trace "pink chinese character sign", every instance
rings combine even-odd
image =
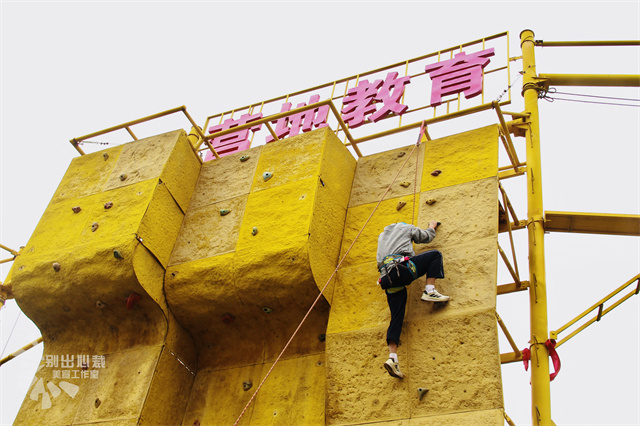
[[[220,157],[232,154],[236,152],[243,151],[249,148],[250,144],[249,135],[249,129],[253,132],[260,130],[263,125],[259,124],[247,129],[211,139],[211,144]],[[230,118],[226,120],[220,125],[213,126],[208,129],[209,133],[211,134],[243,125],[262,118],[262,113],[252,115],[248,114],[244,114],[237,120]],[[213,152],[207,151],[204,161],[208,161],[214,158]]]
[[[317,108],[308,110],[273,121],[276,125],[274,132],[278,139],[299,134],[301,128],[303,132],[311,131],[315,125],[316,129],[328,127],[327,120],[330,107],[326,105]],[[280,112],[286,112],[291,110],[292,102],[287,102],[282,105]],[[320,95],[312,95],[309,100],[309,104],[317,103],[320,99]],[[267,144],[275,140],[271,134],[266,139]],[[307,106],[307,103],[299,103],[296,108]]]
[[[464,93],[466,100],[478,95],[482,92],[483,82],[483,70],[490,62],[489,57],[494,56],[494,49],[490,48],[479,52],[468,55],[464,52],[456,54],[453,59],[447,60],[425,66],[425,71],[430,77],[432,81],[431,102],[430,106],[439,106],[442,102],[442,97],[454,94]]]
[[[341,111],[343,120],[351,128],[356,128],[364,124],[367,119],[372,122],[376,122],[386,116],[392,113],[400,115],[408,109],[408,106],[400,104],[399,101],[404,93],[405,85],[410,83],[410,77],[406,76],[398,79],[398,72],[389,72],[384,80],[375,80],[372,84],[367,80],[363,80],[355,87],[349,90],[343,100],[343,107]],[[376,108],[378,103],[382,104],[380,109]]]

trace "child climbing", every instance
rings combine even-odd
[[[400,378],[404,377],[399,368],[397,349],[404,319],[407,296],[406,286],[421,276],[426,275],[426,286],[420,300],[430,302],[444,302],[449,300],[449,296],[440,294],[435,288],[435,280],[444,278],[443,261],[442,254],[437,250],[432,250],[416,255],[412,243],[429,243],[435,238],[438,221],[431,221],[427,229],[423,229],[401,222],[388,225],[379,236],[378,240],[377,259],[380,276],[378,283],[385,291],[391,315],[391,320],[387,332],[386,340],[389,348],[389,358],[383,365],[392,377]]]

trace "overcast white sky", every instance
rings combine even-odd
[[[207,116],[509,30],[511,56],[519,56],[519,32],[528,28],[543,40],[640,40],[640,7],[638,2],[357,2],[19,2],[1,1],[0,243],[15,249],[26,244],[75,153],[68,139],[184,104],[198,123],[203,124]],[[544,200],[544,210],[640,214],[639,140],[640,108],[565,102],[540,102]],[[557,425],[632,425],[640,423],[639,327],[640,298],[634,297],[558,350],[563,364],[559,377],[552,383],[552,416]],[[549,329],[556,329],[640,271],[639,238],[558,234],[546,235]],[[621,48],[536,48],[538,73],[587,73],[640,74],[638,47]],[[12,423],[30,384],[43,349],[42,345],[0,368],[0,423]],[[506,411],[517,425],[531,424],[529,376],[519,363],[502,366]],[[11,300],[0,313],[0,349],[6,355],[40,336],[37,329]],[[499,297],[498,310],[521,348],[528,346],[528,296],[525,292]],[[521,219],[527,217],[523,177],[504,182]],[[638,99],[639,89],[557,88],[561,91]],[[140,137],[188,127],[186,121],[168,121],[142,129]],[[459,132],[455,122],[429,128],[433,138]],[[526,277],[526,235],[520,230],[518,254],[521,271]],[[519,85],[515,86],[509,111],[523,111]],[[7,276],[10,264],[0,265],[0,282]],[[498,283],[511,282],[502,267]],[[406,145],[414,142],[414,134],[407,136]],[[511,351],[502,339],[502,352]],[[515,70],[521,69],[521,61],[512,64]],[[509,247],[502,234],[501,245]]]

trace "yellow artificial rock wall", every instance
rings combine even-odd
[[[43,360],[14,424],[76,425],[103,422],[115,424],[161,424],[180,419],[186,405],[185,390],[190,388],[194,377],[187,367],[196,365],[196,352],[193,340],[175,320],[168,308],[163,293],[165,266],[181,225],[185,209],[199,173],[200,164],[183,131],[175,131],[74,159],[21,256],[15,261],[12,282],[17,301],[22,309],[40,328],[45,344]],[[168,387],[162,377],[170,376],[175,386]],[[139,297],[139,302],[127,304],[128,297]],[[163,410],[156,410],[159,402]]]
[[[327,332],[327,402],[326,425],[366,424],[370,423],[418,425],[443,424],[503,425],[501,376],[495,315],[497,258],[496,253],[498,217],[498,129],[493,126],[423,143],[413,154],[352,249],[338,274]],[[409,287],[409,298],[399,350],[400,366],[405,375],[403,381],[390,377],[382,367],[388,353],[385,338],[390,316],[384,293],[376,284],[378,276],[375,257],[378,235],[388,223],[401,221],[412,223],[416,160],[419,173],[415,218],[417,226],[425,228],[430,220],[441,221],[436,238],[430,245],[416,245],[416,253],[436,248],[443,253],[446,279],[438,280],[437,288],[452,299],[444,306],[420,301],[425,282],[422,277]],[[349,247],[412,150],[412,146],[359,159],[354,180],[343,240],[343,253]],[[429,392],[420,399],[417,388],[428,388]],[[398,211],[400,201],[407,204]]]
[[[221,158],[204,164],[167,270],[165,293],[172,311],[183,326],[194,336],[198,349],[198,369],[195,385],[182,424],[233,424],[314,301],[337,265],[343,229],[356,161],[329,129],[322,129]],[[251,406],[241,420],[241,424],[324,424],[325,379],[324,340],[331,301],[322,296]],[[243,386],[244,382],[252,384],[247,391]]]
[[[355,159],[329,129],[321,129],[201,164],[182,131],[172,132],[74,159],[29,243],[14,264],[12,282],[16,298],[25,312],[41,329],[45,342],[45,357],[15,424],[88,425],[182,424],[229,425],[234,423],[325,284],[325,292],[239,423],[243,425],[331,425],[376,423],[393,425],[502,424],[502,396],[496,324],[497,157],[498,129],[493,126],[421,144],[410,157],[412,146]],[[443,223],[433,244],[415,247],[418,252],[437,247],[444,254],[446,278],[437,285],[452,300],[444,307],[419,301],[425,278],[411,286],[399,355],[405,380],[392,379],[381,366],[387,356],[385,336],[389,315],[384,292],[378,288],[375,255],[378,235],[388,223],[414,220],[422,228],[433,218]],[[332,280],[328,280],[405,160],[407,164]],[[88,369],[60,367],[62,355],[90,355]],[[61,378],[60,370],[98,371],[98,378]],[[134,292],[142,297],[129,310],[125,301]],[[104,361],[104,368],[93,367],[94,356]],[[418,387],[431,389],[420,401]]]

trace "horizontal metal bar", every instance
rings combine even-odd
[[[474,107],[446,114],[445,115],[428,119],[385,131],[362,137],[355,140],[356,143],[365,142],[371,140],[414,129],[420,127],[423,121],[424,121],[426,126],[433,124],[468,115],[492,109],[493,107],[493,102],[487,103]]]
[[[529,281],[521,281],[519,285],[515,283],[499,285],[497,287],[497,295],[509,294],[510,293],[524,291],[528,289],[530,284]]]
[[[526,171],[526,167],[518,167],[517,171],[513,171],[512,166],[509,166],[509,170],[500,172],[498,174],[498,179],[500,180],[507,179],[524,175]]]
[[[539,78],[544,80],[545,86],[593,86],[616,87],[640,87],[640,75],[624,75],[602,74],[540,74]]]
[[[522,356],[521,352],[519,357],[514,353],[505,353],[500,355],[501,364],[506,364],[515,362],[522,361]]]
[[[544,47],[585,47],[608,46],[633,46],[640,45],[640,41],[636,40],[622,40],[600,41],[553,41],[535,40],[534,45]]]
[[[594,234],[640,236],[640,215],[611,214],[545,211],[545,231],[554,232],[568,232]]]
[[[79,142],[91,138],[122,129],[138,124],[155,119],[178,112],[187,110],[185,106],[178,107],[148,116],[118,125],[110,127],[106,129],[71,139],[70,143],[71,142]]]

